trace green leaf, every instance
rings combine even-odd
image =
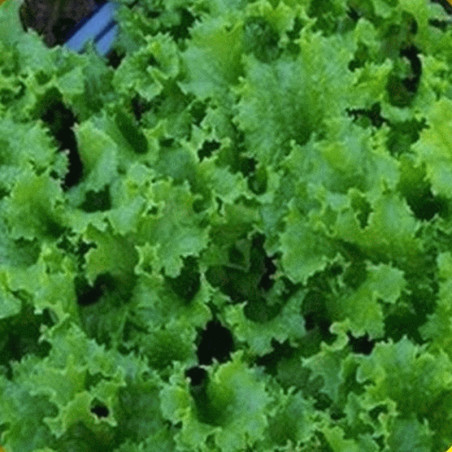
[[[31,452],[39,448],[53,443],[53,439],[49,430],[45,423],[41,422],[44,418],[53,414],[55,410],[51,403],[43,396],[31,396],[24,386],[8,380],[4,377],[0,375],[0,386],[2,393],[0,400],[0,422],[2,433],[1,437],[2,443],[6,450],[21,450],[25,452]],[[3,427],[8,424],[10,427]]]
[[[429,127],[422,132],[420,139],[413,147],[418,157],[419,162],[426,164],[426,172],[432,186],[432,193],[441,195],[450,199],[450,188],[452,184],[452,163],[450,153],[450,149],[452,145],[452,127],[450,119],[452,104],[452,100],[444,98],[436,102],[427,113],[427,121]]]
[[[336,254],[333,243],[329,243],[328,237],[322,236],[321,232],[316,230],[310,226],[307,220],[292,203],[288,214],[285,219],[286,227],[284,232],[280,235],[282,258],[282,264],[289,277],[295,282],[300,282],[305,283],[309,277],[322,270],[334,259]]]
[[[362,336],[367,333],[371,339],[384,336],[384,306],[382,302],[393,304],[397,301],[406,286],[406,282],[403,275],[403,272],[388,265],[382,264],[375,266],[368,263],[366,280],[354,291],[338,300],[333,300],[329,306],[331,312],[340,319],[349,319],[351,332],[356,336]]]
[[[300,309],[304,298],[305,293],[298,293],[293,296],[282,306],[277,306],[269,307],[271,311],[277,310],[277,314],[269,313],[270,318],[263,321],[250,320],[247,316],[245,303],[243,304],[230,306],[225,309],[225,315],[228,322],[233,328],[235,335],[238,339],[247,343],[252,354],[263,355],[272,351],[272,341],[276,340],[277,342],[282,343],[288,340],[290,343],[294,343],[304,335],[303,318],[300,313]],[[256,308],[261,312],[267,307],[260,306]],[[268,301],[272,295],[268,294]]]
[[[393,429],[391,435],[388,440],[388,444],[391,450],[407,450],[419,452],[428,452],[432,450],[432,439],[433,433],[429,427],[427,422],[421,423],[414,417],[395,419],[394,422]]]
[[[47,132],[40,123],[29,125],[19,123],[8,117],[0,118],[0,134],[1,138],[0,157],[1,166],[4,171],[7,168],[11,171],[23,172],[25,170],[33,170],[39,173],[45,171],[51,166],[56,166],[61,164],[62,156],[57,154],[51,138]],[[8,187],[8,190],[12,187],[11,183]],[[6,182],[2,180],[2,185]]]
[[[5,319],[3,318],[11,317],[17,314],[21,311],[22,304],[21,300],[14,295],[6,286],[5,288],[5,282],[2,281],[2,283],[0,286],[0,319]],[[2,277],[3,280],[3,274]]]
[[[95,245],[86,255],[86,276],[91,285],[97,276],[102,274],[109,273],[120,279],[123,285],[127,286],[127,279],[132,277],[134,267],[137,262],[138,257],[133,245],[129,240],[113,232],[107,233],[100,231],[93,227],[89,227],[84,235],[84,240]]]
[[[24,33],[23,29],[20,22],[19,15],[19,10],[20,4],[17,2],[6,2],[1,5],[0,12],[0,43],[6,46],[11,46],[15,44],[19,40],[23,37]]]
[[[321,431],[325,436],[328,443],[331,449],[335,452],[358,452],[364,450],[369,452],[379,450],[374,448],[361,448],[357,441],[353,439],[345,439],[343,430],[338,427],[333,427],[329,428],[325,428]],[[375,442],[373,447],[376,447]]]
[[[419,416],[431,417],[434,413],[434,406],[440,402],[442,398],[446,396],[452,386],[452,380],[449,375],[452,364],[444,352],[434,355],[425,351],[425,347],[417,346],[405,337],[397,343],[390,342],[377,345],[370,356],[363,359],[357,373],[357,381],[368,385],[367,390],[372,399],[376,401],[388,397],[394,400],[400,413],[407,415],[415,413]],[[413,388],[418,388],[414,394]]]
[[[325,119],[336,115],[345,105],[348,95],[342,91],[340,96],[336,95],[341,85],[349,83],[350,75],[345,66],[345,59],[347,44],[343,39],[329,39],[316,35],[304,35],[300,42],[300,54],[296,59],[285,56],[268,65],[251,57],[244,58],[246,76],[240,85],[238,92],[241,98],[238,107],[237,123],[244,132],[247,148],[251,150],[250,155],[255,156],[265,164],[276,162],[284,156],[292,140],[301,145],[306,144],[315,130],[321,130]],[[315,66],[316,72],[311,71]]]
[[[21,268],[13,267],[8,269],[7,277],[9,286],[14,293],[26,293],[32,300],[35,314],[40,314],[47,310],[51,310],[53,317],[61,322],[68,317],[75,319],[78,318],[75,305],[76,296],[74,288],[73,279],[76,272],[76,265],[73,259],[69,256],[65,255],[63,251],[52,245],[48,244],[44,244],[41,248],[37,261],[25,268]]]
[[[41,240],[54,239],[60,235],[64,227],[64,222],[62,214],[63,199],[61,187],[56,181],[52,179],[45,173],[39,176],[30,173],[20,175],[15,184],[9,197],[5,199],[2,207],[3,213],[6,217],[11,229],[11,236],[15,239],[23,238],[27,240],[31,240],[38,237]]]
[[[347,342],[346,330],[349,328],[347,323],[334,323],[330,330],[338,335],[335,342],[331,344],[322,343],[319,352],[307,358],[302,358],[302,363],[304,367],[310,370],[313,376],[322,378],[322,385],[318,390],[325,394],[334,402],[338,404],[340,393],[347,381],[349,369],[354,363],[354,358],[348,354],[345,346]]]
[[[181,186],[175,186],[171,183],[160,181],[153,186],[153,199],[159,206],[159,212],[155,215],[148,215],[143,218],[138,231],[139,242],[149,242],[155,249],[157,259],[151,264],[156,271],[163,269],[168,276],[173,277],[178,275],[182,267],[182,257],[199,254],[208,245],[208,230],[201,227],[202,217],[193,211],[193,205],[195,198],[188,188],[188,183]]]
[[[439,295],[434,312],[429,315],[428,320],[421,328],[421,333],[425,339],[431,341],[432,347],[439,350],[443,350],[451,356],[450,351],[450,345],[452,343],[451,298],[452,280],[449,278],[452,273],[452,256],[450,252],[439,253],[437,261],[439,276]]]
[[[266,410],[270,400],[261,377],[253,369],[249,369],[243,361],[242,354],[238,352],[230,362],[220,365],[209,374],[209,380],[205,389],[193,397],[189,394],[187,383],[180,377],[170,379],[170,383],[164,387],[161,393],[162,407],[164,416],[174,422],[182,421],[182,428],[176,439],[181,448],[195,448],[209,436],[214,435],[215,443],[220,450],[229,451],[237,451],[244,450],[247,445],[251,446],[261,437],[267,425]]]
[[[182,57],[187,69],[187,78],[181,84],[184,91],[193,93],[201,99],[212,97],[224,102],[223,97],[228,96],[229,88],[238,82],[238,78],[242,71],[241,57],[242,47],[242,25],[238,23],[228,30],[228,24],[222,17],[212,18],[208,20],[198,23],[191,32],[192,39]]]
[[[311,401],[304,398],[300,391],[288,390],[290,391],[278,393],[276,407],[269,411],[268,421],[269,423],[265,438],[264,438],[256,444],[256,450],[267,450],[275,445],[282,446],[289,445],[289,449],[277,449],[280,450],[290,450],[291,445],[302,447],[313,439],[317,425],[316,413]]]
[[[163,87],[159,80],[153,77],[154,68],[150,62],[153,55],[153,47],[150,43],[146,46],[143,46],[140,50],[129,56],[125,59],[115,72],[113,80],[113,86],[118,92],[122,94],[134,91],[148,101],[152,101],[162,91]]]
[[[118,172],[117,165],[117,147],[113,140],[103,131],[99,129],[96,125],[89,121],[81,124],[76,130],[76,134],[78,143],[78,147],[84,170],[84,182],[83,186],[84,190],[92,190],[97,192],[113,181],[117,176]]]
[[[416,237],[420,224],[414,217],[405,200],[398,193],[383,193],[378,198],[375,194],[370,204],[371,210],[364,229],[360,229],[359,223],[355,213],[349,209],[340,209],[343,211],[338,215],[334,229],[338,237],[357,245],[365,252],[384,261],[389,260],[395,263],[402,268],[416,268],[422,258],[422,244]]]

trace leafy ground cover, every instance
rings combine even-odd
[[[17,2],[7,1],[0,10],[0,442],[7,452],[151,452],[172,451],[425,452],[446,450],[452,442],[452,210],[452,27],[441,5],[421,0],[144,0],[133,6],[123,0],[118,15],[121,36],[110,59],[99,58],[92,49],[80,56],[60,47],[47,48],[36,34],[21,31]]]

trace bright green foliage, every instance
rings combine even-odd
[[[256,371],[251,369],[242,361],[241,354],[237,353],[230,362],[211,369],[208,383],[191,394],[186,381],[179,375],[172,376],[161,392],[162,409],[164,417],[174,422],[182,422],[181,432],[176,437],[176,442],[182,450],[192,450],[198,447],[208,450],[206,446],[199,445],[200,440],[203,444],[210,436],[218,450],[228,451],[244,450],[248,443],[253,444],[261,437],[267,426],[267,419],[266,412],[270,402],[270,398],[266,391],[263,377],[258,375]]]
[[[171,0],[118,1],[119,36],[112,58],[100,58],[91,47],[80,56],[60,47],[49,50],[35,33],[22,31],[18,21],[19,2],[9,0],[0,9],[0,445],[8,452],[442,452],[452,445],[452,24],[439,3],[423,0]]]
[[[426,164],[426,171],[432,185],[432,193],[450,198],[451,194],[449,190],[451,182],[451,168],[452,164],[450,152],[452,145],[452,123],[447,119],[452,107],[452,101],[446,97],[433,104],[427,116],[427,123],[430,127],[422,132],[419,142],[413,147],[418,154],[419,164]]]

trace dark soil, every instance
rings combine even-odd
[[[441,4],[446,10],[448,13],[452,13],[452,7],[451,3],[448,2],[448,0],[432,0],[433,2]]]
[[[20,15],[22,23],[25,29],[31,28],[35,30],[42,36],[45,43],[50,46],[64,43],[69,36],[70,33],[78,23],[93,12],[99,4],[104,3],[104,0],[24,0],[20,10]]]

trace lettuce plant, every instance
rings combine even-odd
[[[120,35],[110,58],[99,57],[91,47],[81,56],[61,47],[47,48],[35,33],[23,33],[18,20],[18,3],[11,0],[0,8],[0,443],[7,452],[159,452],[164,451],[273,452],[425,452],[445,450],[452,442],[452,30],[448,16],[439,4],[422,0],[167,0],[119,1]]]

